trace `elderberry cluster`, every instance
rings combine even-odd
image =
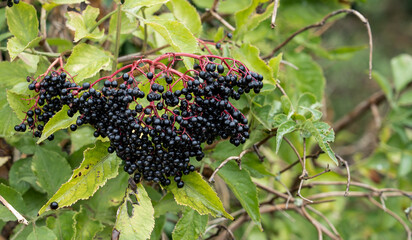
[[[38,82],[30,82],[29,89],[37,92],[36,103],[27,113],[27,117],[22,124],[15,126],[16,131],[26,131],[26,123],[38,138],[46,122],[65,105],[69,106],[68,116],[72,117],[78,113],[77,122],[69,127],[74,132],[80,125],[89,124],[95,128],[94,137],[107,137],[110,141],[109,153],[116,153],[124,162],[124,171],[134,175],[135,183],[143,180],[156,182],[166,186],[171,184],[171,178],[176,182],[178,187],[184,187],[182,176],[196,170],[190,163],[191,156],[199,161],[203,159],[204,155],[201,143],[212,144],[217,138],[225,139],[230,138],[230,142],[236,146],[244,143],[249,136],[248,119],[230,103],[231,99],[238,100],[242,94],[252,91],[258,94],[263,86],[263,76],[249,71],[242,65],[231,69],[210,61],[206,64],[194,64],[194,77],[164,71],[159,73],[153,72],[141,72],[144,81],[140,81],[134,76],[132,71],[125,73],[120,77],[106,79],[101,90],[96,90],[89,82],[80,86],[66,79],[66,73],[53,72]],[[150,88],[143,91],[145,86]]]
[[[20,0],[7,0],[7,6],[10,7],[14,6],[12,5],[15,4],[19,4]],[[2,1],[6,1],[6,0],[4,0]]]

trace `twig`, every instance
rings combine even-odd
[[[295,32],[279,45],[268,55],[262,58],[265,60],[267,60],[274,56],[277,51],[278,51],[287,44],[295,37],[301,33],[313,28],[317,28],[323,26],[326,22],[326,21],[332,17],[342,13],[349,13],[353,14],[363,23],[364,23],[367,29],[369,40],[369,77],[371,80],[372,76],[372,64],[373,46],[372,35],[370,26],[368,20],[361,14],[357,11],[352,9],[341,9],[333,12],[325,16],[320,22],[310,25],[306,26],[303,28]]]
[[[214,228],[218,228],[218,231],[214,234],[210,236],[207,238],[205,239],[212,239],[220,234],[220,233],[223,228],[228,234],[229,232],[230,239],[237,239],[234,236],[232,231],[225,226],[223,225],[214,224],[216,225],[212,225],[207,228],[204,234],[205,234],[210,231],[210,230]]]
[[[307,180],[315,178],[321,175],[331,171],[329,167],[329,165],[328,163],[326,169],[319,173],[315,175],[311,176],[306,176],[301,179],[303,180]]]
[[[321,224],[309,215],[305,209],[305,208],[303,205],[300,209],[301,214],[312,223],[317,230],[318,234],[318,239],[321,240],[323,239],[322,229],[320,225],[322,225]]]
[[[148,36],[147,29],[147,25],[144,21],[144,38],[142,51],[144,55],[145,51],[146,53],[147,47]],[[144,7],[141,9],[143,18],[146,19],[145,9]]]
[[[402,218],[401,218],[396,214],[392,211],[386,208],[370,196],[369,195],[369,199],[371,203],[380,208],[387,213],[397,220],[404,228],[407,234],[407,239],[410,240],[412,239],[412,232],[408,225],[404,222]]]
[[[275,0],[274,5],[274,7],[271,20],[271,27],[272,29],[276,27],[275,20],[276,22],[277,11],[279,3],[279,0]]]
[[[3,203],[4,206],[17,218],[18,222],[24,224],[24,225],[28,225],[28,221],[11,205],[0,195],[0,202]]]
[[[304,164],[305,166],[304,162],[301,157],[295,146],[293,144],[288,138],[284,137],[282,138],[287,142],[294,152],[298,158],[303,168],[304,168]]]
[[[57,58],[61,55],[59,53],[55,53],[43,52],[35,50],[26,49],[26,50],[23,51],[23,52],[36,55],[40,56],[44,56],[53,58]],[[6,52],[9,50],[5,47],[0,47],[0,51],[4,51]]]
[[[214,181],[214,177],[219,170],[231,160],[236,160],[238,164],[240,169],[241,169],[241,160],[245,154],[255,151],[255,149],[259,149],[258,148],[272,137],[276,135],[273,134],[275,133],[273,132],[260,141],[253,146],[247,149],[242,151],[239,155],[240,156],[233,156],[229,157],[222,162],[214,171],[209,179],[210,184],[211,183]]]
[[[210,12],[210,14],[218,20],[231,31],[235,31],[235,28],[229,23],[224,19],[216,12],[212,9],[208,12]]]
[[[382,121],[381,123],[381,118],[379,112],[379,110],[376,104],[372,104],[371,107],[371,111],[374,117],[375,124],[377,129],[378,129],[381,127]]]
[[[141,53],[141,52],[128,55],[123,56],[118,58],[118,63],[123,63],[133,61],[141,57],[142,57],[155,53],[164,49],[170,46],[169,43],[158,48],[149,50],[144,53]]]
[[[327,223],[334,233],[334,234],[340,238],[341,238],[340,234],[339,233],[331,221],[319,211],[314,208],[311,206],[306,206],[306,208],[307,208],[314,213],[322,218]]]
[[[116,36],[115,43],[114,56],[112,68],[112,71],[115,71],[116,67],[117,69],[119,50],[120,39],[121,25],[121,10],[122,4],[120,3],[118,4],[117,5],[117,19]]]
[[[351,182],[351,178],[350,171],[349,167],[348,162],[341,157],[339,155],[335,154],[336,158],[343,164],[341,165],[344,165],[347,171],[347,183],[345,192],[345,196],[347,196],[348,195]]]
[[[291,67],[295,69],[295,70],[299,70],[299,68],[295,65],[294,64],[289,62],[285,60],[281,60],[281,62],[280,63]]]
[[[233,160],[240,161],[244,155],[248,153],[253,151],[253,150],[249,148],[241,152],[239,156],[233,156],[229,157],[222,162],[215,170],[212,174],[209,180],[210,183],[214,182],[214,178],[217,172],[231,160]]]

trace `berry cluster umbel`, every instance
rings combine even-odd
[[[27,116],[23,123],[14,127],[18,131],[25,131],[27,126],[34,132],[35,137],[40,137],[45,123],[64,105],[69,105],[68,116],[72,117],[77,113],[81,114],[70,128],[74,132],[80,125],[89,124],[95,128],[94,137],[107,137],[110,141],[109,153],[116,153],[124,162],[124,170],[130,174],[134,174],[135,183],[143,180],[156,182],[166,186],[171,183],[170,179],[174,179],[178,187],[183,187],[182,175],[196,170],[190,163],[191,156],[200,161],[204,156],[201,144],[206,142],[210,144],[218,138],[227,139],[236,146],[245,142],[249,135],[248,119],[230,103],[230,99],[238,100],[242,94],[252,91],[258,94],[263,85],[263,76],[249,71],[243,64],[236,60],[214,56],[200,56],[183,54],[166,54],[154,60],[141,59],[118,70],[110,76],[104,77],[93,83],[77,84],[61,69],[31,82],[28,88],[37,92],[35,105],[27,112]],[[192,69],[184,74],[170,67],[180,59],[176,57],[190,57],[197,60]],[[103,86],[99,91],[92,87],[103,81]],[[161,63],[169,57],[168,65]]]

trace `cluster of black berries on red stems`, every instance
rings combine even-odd
[[[80,125],[89,124],[95,128],[94,137],[107,137],[110,141],[109,153],[116,153],[124,162],[124,171],[134,175],[135,183],[143,180],[156,182],[166,186],[171,183],[170,179],[174,179],[178,187],[183,187],[182,175],[194,171],[195,167],[189,163],[191,156],[200,161],[204,156],[201,144],[206,142],[210,144],[218,138],[227,139],[236,146],[244,143],[249,136],[248,119],[230,103],[231,99],[238,100],[243,93],[248,93],[252,90],[258,94],[263,86],[263,76],[250,71],[238,61],[219,57],[220,63],[211,57],[198,56],[198,61],[191,70],[183,74],[156,60],[139,60],[119,70],[111,76],[105,77],[94,83],[77,84],[61,69],[31,82],[28,88],[37,92],[35,105],[27,112],[27,116],[23,123],[15,127],[15,131],[25,131],[27,127],[34,132],[34,136],[40,137],[44,126],[51,117],[65,105],[69,106],[68,116],[72,117],[77,113],[81,114],[70,128],[74,132]],[[100,91],[92,87],[99,81],[104,82]],[[141,64],[150,64],[150,72],[144,71]],[[175,62],[175,53],[162,59],[173,56]],[[49,135],[49,140],[53,140],[53,135]],[[121,72],[120,78],[115,76]]]
[[[7,0],[7,6],[10,7],[14,6],[12,5],[15,4],[19,4],[20,0]],[[2,1],[6,1],[6,0],[4,0]]]

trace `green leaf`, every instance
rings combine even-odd
[[[41,187],[47,192],[49,196],[53,195],[65,181],[69,178],[71,171],[70,166],[65,158],[56,152],[52,150],[47,149],[43,147],[37,147],[35,153],[33,157],[32,166],[32,170],[37,178],[37,184]]]
[[[27,240],[56,240],[58,239],[54,232],[45,226],[39,227],[35,226],[37,227],[33,227],[33,231],[28,235]]]
[[[122,171],[117,177],[108,180],[106,184],[97,191],[91,198],[87,200],[87,204],[93,210],[95,218],[100,220],[107,219],[111,221],[115,219],[115,216],[117,208],[114,208],[120,205],[123,201],[125,191],[126,187],[127,189],[129,176],[126,172]]]
[[[391,65],[394,79],[394,83],[396,91],[399,92],[407,86],[412,80],[412,56],[405,54],[401,54],[391,60]]]
[[[403,92],[401,96],[399,97],[398,102],[397,102],[399,106],[408,106],[412,105],[412,91],[405,91],[407,92]]]
[[[46,139],[52,134],[59,130],[68,128],[70,125],[75,123],[77,119],[78,116],[80,116],[80,113],[76,113],[73,117],[68,117],[67,112],[70,108],[69,106],[65,105],[62,109],[53,116],[46,124],[42,133],[42,135],[37,142],[37,144],[41,143],[42,142]]]
[[[32,159],[31,157],[29,158],[20,159],[14,162],[9,172],[9,185],[22,194],[23,194],[30,188],[30,184],[33,184],[36,180],[36,178],[34,174],[31,169]]]
[[[74,229],[75,229],[73,238],[71,239],[94,239],[94,237],[98,232],[103,230],[104,226],[100,221],[90,218],[90,213],[86,211],[86,209],[82,207],[81,207],[79,212],[75,214],[74,219]]]
[[[84,153],[84,159],[80,167],[75,170],[74,171],[70,179],[60,187],[60,188],[54,195],[39,211],[39,215],[50,209],[49,204],[52,202],[57,202],[61,208],[62,207],[69,206],[81,199],[86,199],[93,195],[97,190],[97,189],[105,184],[107,180],[115,177],[118,173],[118,167],[121,160],[114,154],[110,154],[106,151],[110,143],[97,142],[95,147],[87,149]]]
[[[186,240],[198,239],[199,237],[206,229],[207,224],[208,220],[208,216],[206,215],[201,215],[194,210],[190,208],[185,208],[185,210],[182,215],[182,216],[177,223],[172,234],[173,239]]]
[[[25,43],[20,40],[16,37],[15,37],[8,39],[7,46],[7,48],[8,50],[12,61],[27,48],[32,48],[38,45],[42,38],[40,37],[38,37],[27,43]]]
[[[29,74],[29,73],[24,64],[20,61],[9,62],[7,61],[4,61],[0,62],[0,86],[1,88],[6,87],[11,87],[18,83],[25,82],[26,82],[26,78]]]
[[[329,144],[329,142],[333,142],[334,140],[334,132],[332,128],[326,123],[322,122],[313,122],[309,120],[307,120],[303,125],[303,130],[305,130],[309,132],[309,133],[313,135],[319,146],[325,153],[327,153],[330,158],[338,165],[338,160],[337,160],[335,155]]]
[[[169,192],[154,206],[154,210],[155,212],[154,217],[157,218],[168,213],[177,213],[183,208],[181,205],[177,205],[177,204],[172,194]]]
[[[193,34],[197,36],[200,34],[202,27],[201,20],[199,15],[195,8],[187,1],[185,0],[170,0],[167,5],[169,9],[170,9],[177,20],[185,25]]]
[[[171,45],[175,52],[191,53],[195,53],[199,51],[198,45],[196,39],[190,31],[184,24],[177,21],[168,20],[164,20],[159,18],[156,18],[145,21],[145,23],[151,27],[157,32]],[[193,59],[184,58],[184,62],[187,68],[187,69],[191,69],[193,65]]]
[[[256,178],[270,177],[274,177],[276,175],[272,173],[271,172],[271,167],[268,163],[267,161],[261,162],[258,157],[257,154],[253,153],[247,153],[242,159],[242,169],[244,169],[248,171],[251,177]]]
[[[97,41],[101,40],[104,36],[104,32],[97,28],[90,33],[89,30],[97,23],[96,19],[99,15],[100,11],[98,8],[94,8],[88,5],[86,9],[81,13],[73,11],[68,11],[67,14],[68,21],[66,22],[67,27],[75,32],[75,36],[74,41],[76,42],[84,38],[92,40]]]
[[[258,48],[254,46],[247,43],[245,43],[239,48],[232,48],[231,52],[233,57],[233,58],[241,60],[248,68],[262,75],[263,75],[264,79],[263,82],[265,83],[269,83],[275,85],[276,85],[276,81],[273,77],[273,72],[272,70],[259,56],[260,53]]]
[[[100,49],[94,46],[82,43],[73,48],[72,54],[68,59],[65,67],[66,71],[70,72],[72,76],[74,76],[75,81],[78,83],[87,78],[93,77],[101,70],[111,70],[112,55],[108,52]]]
[[[128,18],[125,12],[122,11],[121,18],[121,34],[129,34],[136,30],[137,29],[139,25],[136,19],[137,18]],[[109,34],[114,40],[117,30],[117,12],[110,18],[109,29]]]
[[[128,188],[126,194],[123,204],[119,208],[117,214],[117,219],[115,225],[115,229],[120,232],[120,239],[134,240],[145,240],[149,238],[153,230],[155,223],[154,216],[154,210],[150,199],[147,193],[142,184],[138,184],[136,192]]]
[[[53,217],[48,217],[46,220],[46,224],[48,228],[52,230],[59,240],[71,240],[74,234],[74,217],[76,213],[76,212],[71,211],[67,211],[60,214],[55,218]]]
[[[257,104],[253,104],[251,110],[254,117],[268,130],[272,129],[271,128],[270,120],[271,122],[271,120],[269,116],[273,109],[273,105],[266,105],[262,107],[258,106]]]
[[[16,115],[10,107],[7,100],[5,91],[0,91],[0,123],[1,121],[0,128],[0,137],[2,137],[7,138],[11,136],[15,133],[14,128],[14,126],[20,123],[18,117],[17,119]]]
[[[322,112],[313,108],[306,107],[302,106],[300,106],[300,108],[307,111],[311,113],[312,117],[311,116],[311,120],[316,121],[320,120],[322,116]]]
[[[209,214],[213,216],[223,216],[230,219],[233,219],[233,217],[227,213],[224,209],[223,205],[216,193],[202,177],[198,172],[194,172],[189,174],[182,177],[184,184],[184,188],[177,188],[177,184],[171,184],[167,189],[171,191],[174,195],[176,202],[181,205],[188,206],[192,208],[202,215]]]
[[[404,154],[403,152],[401,159],[398,169],[398,177],[406,177],[412,170],[412,154],[405,152]]]
[[[32,5],[22,2],[20,4],[16,4],[14,7],[6,9],[6,13],[8,28],[11,33],[16,36],[8,40],[8,48],[12,61],[20,53],[28,47],[30,47],[38,43],[39,39],[38,34],[38,30],[39,24],[37,18],[37,14],[35,9]]]
[[[289,54],[287,60],[297,66],[299,70],[288,68],[287,75],[287,79],[285,83],[289,84],[289,82],[296,85],[299,92],[297,95],[300,95],[304,93],[312,93],[316,97],[317,101],[321,101],[323,97],[325,85],[325,80],[322,69],[308,54],[302,53],[297,54]]]
[[[22,197],[20,193],[10,187],[5,185],[2,183],[0,183],[0,195],[16,209],[17,211],[22,212],[22,210],[24,210],[25,205]],[[0,205],[0,220],[7,221],[14,221],[17,219],[16,218],[6,207],[1,204]]]
[[[10,106],[16,114],[19,119],[22,120],[24,119],[26,114],[25,114],[35,102],[34,100],[28,100],[30,101],[23,100],[31,97],[23,95],[22,94],[18,94],[9,90],[8,92],[7,90],[7,99],[9,103]],[[17,121],[16,124],[18,124]]]
[[[256,185],[253,183],[249,173],[245,169],[240,170],[238,165],[233,161],[229,161],[224,167],[219,170],[218,174],[225,182],[234,194],[255,224],[262,230],[261,221],[261,216],[259,210],[259,204]],[[211,166],[215,169],[219,166],[221,162],[216,162]]]
[[[219,27],[214,37],[214,42],[218,42],[224,38],[224,29],[223,27]]]
[[[235,16],[236,26],[237,32],[245,25],[250,21],[250,16],[251,14],[256,12],[256,9],[259,4],[263,2],[267,2],[264,0],[252,0],[249,6],[237,12],[236,12]]]
[[[276,137],[276,154],[278,153],[280,146],[281,143],[283,139],[283,136],[296,130],[296,122],[292,120],[288,120],[280,125],[277,130]]]
[[[257,14],[256,9],[260,3],[266,2],[268,1],[262,0],[253,0],[252,4],[247,8],[240,11],[235,14],[236,24],[235,36],[238,38],[244,34],[249,32],[253,30],[258,27],[260,23],[268,18],[272,15],[274,3],[272,3],[268,5],[263,13],[258,13]]]
[[[164,215],[157,218],[155,218],[155,225],[150,237],[150,239],[161,239],[164,226],[165,226],[166,220],[166,216]]]
[[[166,3],[170,0],[138,0],[140,1],[132,0],[125,0],[124,4],[123,5],[123,9],[129,10],[129,9],[145,7],[150,7],[154,5]]]
[[[271,58],[268,63],[268,64],[272,70],[273,74],[273,78],[277,79],[278,74],[279,70],[279,67],[283,56],[282,52],[275,57]]]

